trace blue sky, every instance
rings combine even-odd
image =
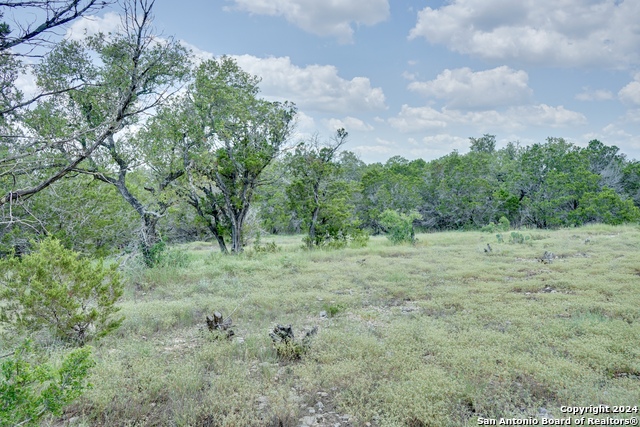
[[[595,138],[609,145],[616,145],[632,159],[640,157],[640,0],[454,0],[444,1],[394,0],[187,0],[180,2],[156,0],[155,27],[164,35],[179,38],[201,58],[229,54],[246,70],[261,77],[262,95],[269,99],[294,101],[299,109],[297,139],[316,133],[327,140],[336,128],[344,126],[351,136],[345,149],[356,152],[365,162],[384,161],[393,155],[430,160],[454,151],[468,152],[468,137],[496,134],[499,147],[513,140],[525,145],[544,141],[548,137],[562,137],[580,146]],[[75,32],[84,27],[108,29],[118,20],[107,11],[92,20],[74,23]]]

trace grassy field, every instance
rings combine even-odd
[[[393,246],[383,237],[372,238],[367,248],[309,252],[302,250],[300,236],[274,238],[280,250],[275,253],[255,253],[249,248],[242,257],[221,256],[211,244],[196,243],[180,248],[188,254],[181,267],[173,266],[144,271],[128,264],[129,285],[121,307],[126,319],[120,331],[100,342],[96,350],[98,364],[91,378],[94,387],[70,409],[63,420],[49,420],[48,425],[105,426],[372,426],[478,426],[478,418],[568,417],[560,411],[561,406],[638,405],[640,401],[640,228],[592,226],[554,231],[520,231],[527,239],[524,244],[509,242],[509,232],[500,244],[494,233],[454,232],[419,235],[416,246]],[[317,325],[318,332],[300,361],[279,359],[268,333],[278,324],[292,324],[297,336]],[[206,330],[204,317],[216,311],[232,316],[235,335],[230,341]],[[549,262],[539,260],[547,250],[555,255]],[[485,253],[487,242],[494,250]]]

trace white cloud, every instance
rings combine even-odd
[[[450,110],[445,108],[438,110],[428,106],[424,107],[411,107],[405,104],[398,115],[388,120],[391,126],[402,132],[415,132],[427,130],[445,129],[451,126],[473,126],[479,129],[493,132],[497,130],[510,131],[518,129],[523,129],[529,126],[558,128],[584,124],[588,121],[583,114],[566,109],[562,106],[553,107],[545,104],[526,106],[512,107],[503,112],[492,110],[467,112],[459,110]]]
[[[355,77],[350,80],[339,77],[337,67],[329,65],[309,65],[305,67],[300,67],[292,64],[289,57],[278,57],[260,58],[249,55],[234,56],[241,68],[250,73],[261,77],[262,81],[260,85],[263,95],[268,98],[281,101],[287,100],[295,102],[297,106],[309,111],[317,111],[347,114],[354,111],[379,110],[385,109],[385,97],[381,88],[373,88],[369,79],[365,77]]]
[[[390,118],[388,121],[393,127],[402,132],[410,132],[441,128],[442,129],[446,127],[450,121],[446,114],[429,107],[411,107],[405,104],[402,107],[400,112],[397,117]]]
[[[622,118],[621,117],[623,123],[640,123],[640,109],[629,109],[625,114]]]
[[[190,51],[194,58],[194,63],[199,64],[205,61],[215,59],[215,55],[212,53],[201,49],[196,46],[189,43],[183,40],[180,40],[180,43],[182,46]]]
[[[557,66],[574,66],[587,65],[609,68],[618,68],[640,63],[640,53],[637,48],[640,43],[640,33],[637,26],[637,18],[640,14],[640,1],[593,0],[589,1],[579,0],[525,0],[521,1],[505,0],[452,0],[437,8],[425,7],[418,15],[416,26],[410,32],[409,39],[422,37],[435,44],[441,44],[456,52],[493,60],[503,60],[512,59],[521,62]]]
[[[298,111],[296,115],[296,130],[300,132],[307,133],[311,133],[315,131],[316,127],[314,118],[308,115],[302,111]]]
[[[409,150],[412,155],[427,158],[438,158],[446,155],[450,153],[454,150],[463,151],[467,150],[469,146],[469,139],[458,136],[447,134],[439,134],[425,137],[418,143],[416,140],[413,148]]]
[[[425,96],[444,99],[447,107],[469,109],[494,107],[521,104],[526,102],[530,99],[532,92],[528,85],[528,74],[522,70],[517,71],[505,66],[483,71],[473,72],[470,68],[446,69],[433,80],[424,82],[413,82],[408,86],[410,90],[417,92]]]
[[[405,79],[413,82],[414,81],[417,79],[417,73],[411,73],[407,71],[403,71],[402,76]]]
[[[631,82],[625,86],[618,92],[618,96],[620,100],[626,103],[631,104],[640,105],[640,73],[635,75],[635,80]]]
[[[34,97],[40,93],[40,91],[37,85],[36,80],[31,67],[24,67],[21,73],[20,73],[15,81],[15,87],[22,92],[26,100]]]
[[[289,22],[308,32],[322,36],[331,36],[336,37],[342,42],[351,42],[354,30],[352,24],[361,25],[374,25],[385,20],[389,15],[389,5],[388,0],[332,0],[328,1],[308,0],[233,0],[235,4],[235,9],[255,14],[273,16],[282,16]]]
[[[334,132],[338,129],[343,128],[348,132],[355,131],[370,131],[374,130],[374,127],[360,119],[348,116],[343,119],[339,119],[333,118],[325,121],[325,125],[330,131]]]
[[[383,154],[387,155],[395,150],[388,146],[382,145],[360,145],[353,148],[353,151],[360,156],[371,154]]]
[[[103,17],[91,16],[85,16],[78,19],[68,28],[66,35],[67,39],[79,41],[83,39],[87,36],[91,36],[100,33],[108,34],[110,32],[114,32],[118,30],[122,27],[122,17],[114,12],[107,12]]]
[[[580,93],[575,96],[576,99],[582,101],[599,101],[610,100],[614,98],[614,96],[612,92],[608,90],[601,89],[597,90],[593,90],[589,88],[583,88],[583,92]]]
[[[376,143],[380,145],[393,146],[397,145],[395,141],[393,141],[377,137],[375,140]]]

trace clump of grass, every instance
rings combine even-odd
[[[323,305],[323,309],[326,313],[328,318],[329,317],[335,317],[338,313],[343,312],[346,308],[346,306],[342,304],[330,303],[329,304],[325,304]]]

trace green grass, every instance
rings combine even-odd
[[[212,244],[194,243],[180,248],[188,253],[189,266],[129,272],[131,279],[122,308],[126,321],[116,333],[100,342],[96,351],[98,364],[91,378],[94,388],[68,410],[67,419],[72,417],[76,426],[295,426],[320,399],[328,426],[339,416],[350,415],[349,425],[400,426],[476,426],[478,417],[537,417],[541,408],[561,418],[560,406],[637,405],[640,400],[640,228],[597,226],[556,231],[520,230],[533,237],[524,243],[498,243],[494,233],[454,232],[419,235],[416,246],[393,246],[383,237],[374,237],[366,248],[308,252],[301,249],[300,237],[267,237],[264,241],[275,241],[281,250],[275,253],[246,253],[237,257],[219,255]],[[268,333],[277,324],[292,324],[297,336],[317,325],[319,330],[307,352],[297,361],[279,360]],[[235,336],[231,341],[216,337],[204,328],[205,316],[217,311],[233,317]],[[538,261],[547,250],[557,256],[550,264]],[[483,251],[490,242],[493,252]]]

